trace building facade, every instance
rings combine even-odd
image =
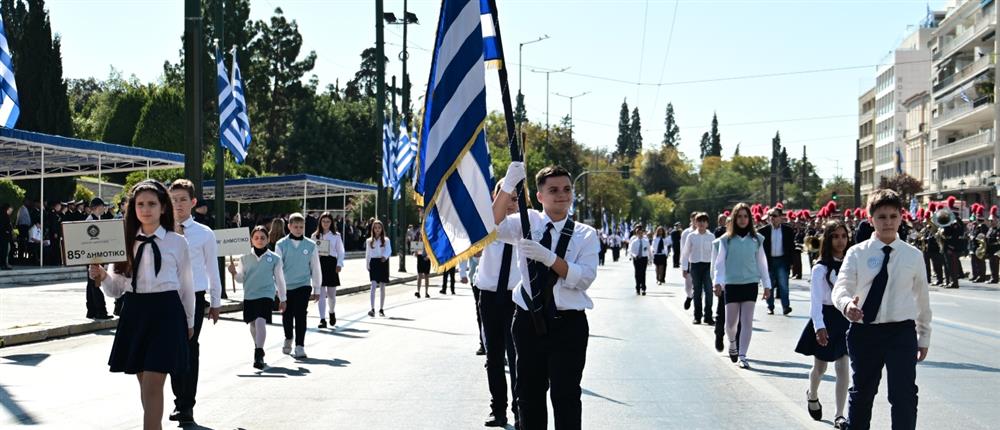
[[[921,183],[925,191],[930,187],[930,166],[929,161],[930,139],[930,102],[931,98],[929,92],[921,92],[904,101],[903,105],[906,110],[906,125],[903,136],[905,147],[902,163],[904,172]]]
[[[874,136],[875,114],[875,88],[873,87],[860,96],[858,102],[859,122],[858,129],[858,157],[860,161],[860,182],[861,202],[866,202],[868,194],[870,194],[874,188]]]

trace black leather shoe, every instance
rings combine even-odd
[[[773,308],[769,308],[767,312],[769,316],[770,315],[774,315],[774,310]]]
[[[177,421],[182,424],[186,424],[194,422],[192,409],[178,410],[175,409],[173,413],[169,416],[169,420],[173,421]]]
[[[818,421],[822,419],[822,406],[820,403],[818,398],[814,400],[808,398],[808,390],[807,392],[807,410],[809,414],[814,420]],[[811,408],[816,405],[816,409]]]
[[[714,319],[710,318],[705,318],[704,320],[704,324],[714,326],[715,324],[715,323]]]
[[[329,316],[329,323],[330,327],[334,327],[336,324],[337,319],[336,318],[335,313],[330,313]]]
[[[491,413],[487,420],[485,421],[484,426],[489,427],[505,427],[507,424],[507,420],[505,416],[497,416]]]
[[[112,315],[104,314],[103,315],[99,315],[94,317],[94,319],[101,320],[106,320],[113,319],[113,317]]]
[[[263,360],[265,354],[263,348],[255,348],[254,355],[255,355],[254,360],[253,367],[259,370],[265,369],[266,365]]]
[[[485,355],[486,353],[484,346],[480,345],[479,349],[476,351],[476,355],[479,356]]]
[[[700,325],[701,324],[701,320],[697,318],[695,318],[692,323],[692,324],[696,325]]]
[[[446,288],[445,290],[444,288],[440,290],[440,294],[447,294]]]
[[[684,309],[686,310],[690,309],[692,301],[692,298],[686,298],[684,304]]]
[[[327,322],[325,319],[321,319],[320,324],[319,322],[318,328],[327,328]]]
[[[844,416],[839,416],[835,418],[833,425],[835,429],[842,429],[846,430],[848,427],[847,420]]]
[[[783,313],[783,315],[787,315],[791,313],[792,312],[792,308],[790,307],[786,308],[784,308]]]
[[[715,336],[715,348],[718,352],[722,352],[724,349],[723,337],[720,333]]]

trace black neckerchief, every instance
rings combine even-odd
[[[268,251],[268,248],[259,248],[253,247],[253,251],[254,253],[258,258]]]
[[[300,241],[304,239],[304,236],[297,236],[290,234],[289,233],[289,237],[290,239]]]
[[[828,272],[826,278],[828,286],[832,289],[833,287],[833,283],[830,279],[831,273],[835,279],[841,268],[844,261],[840,261],[833,259],[828,260],[822,260],[817,263],[822,264],[828,268]]]

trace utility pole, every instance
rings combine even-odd
[[[807,169],[806,162],[807,158],[806,153],[806,147],[807,146],[803,145],[803,155],[800,168],[800,196],[807,191],[806,188],[807,180],[806,182]]]
[[[403,16],[401,20],[390,12],[382,14],[385,22],[389,24],[403,26],[403,43],[402,50],[398,57],[402,64],[402,100],[401,119],[400,124],[405,123],[409,126],[413,126],[409,111],[410,101],[410,84],[407,72],[408,53],[407,48],[408,35],[407,24],[418,24],[418,17],[408,11],[408,1],[404,0]],[[401,201],[394,201],[394,209],[398,202],[398,209],[395,209],[399,235],[394,237],[399,251],[399,272],[406,272],[405,257],[409,252],[408,243],[406,239],[404,229],[406,224],[406,181],[401,179],[397,185],[400,189]],[[395,118],[395,110],[396,106],[395,99],[395,82],[393,82],[394,93],[393,98],[393,115]],[[406,129],[405,133],[410,132]]]
[[[545,73],[546,77],[546,132],[545,143],[547,146],[550,145],[549,134],[550,129],[549,118],[549,105],[550,93],[549,89],[550,75],[552,73],[558,73],[563,72],[569,69],[571,67],[567,67],[557,70],[544,70],[546,71],[532,69],[531,71],[537,73]]]
[[[376,95],[375,118],[375,126],[377,130],[381,131],[384,122],[385,92],[385,84],[384,43],[383,8],[385,0],[375,0],[376,10],[376,75]],[[383,201],[387,195],[385,184],[380,183],[378,188],[377,201]],[[376,213],[376,219],[385,219],[385,214],[389,211],[383,203],[382,208],[381,213]],[[383,143],[383,132],[377,133],[378,147],[382,147]],[[380,170],[382,165],[380,157],[376,157],[376,170]]]
[[[573,106],[573,102],[575,98],[581,97],[586,95],[590,93],[590,91],[585,91],[585,92],[572,96],[567,96],[559,93],[555,93],[555,95],[569,99],[570,103],[570,134],[569,132],[570,141],[572,142],[573,131],[574,125]]]
[[[215,190],[214,197],[215,203],[214,207],[215,211],[215,229],[224,229],[226,224],[225,213],[225,201],[224,185],[225,177],[224,162],[225,150],[221,144],[221,137],[213,143],[215,158]],[[215,22],[214,26],[216,43],[219,47],[218,52],[225,58],[224,29],[224,18],[225,14],[223,1],[216,1],[214,9]],[[217,262],[219,273],[225,274],[224,257],[218,257]],[[221,298],[229,298],[223,285],[221,293]]]
[[[856,139],[856,150],[854,166],[855,167],[854,184],[853,188],[854,192],[854,207],[861,207],[861,194],[860,189],[861,185],[860,148],[860,139]]]
[[[202,52],[203,34],[201,4],[200,0],[185,0],[185,7],[185,144],[185,161],[184,176],[194,183],[196,190],[196,195],[202,196],[202,184],[203,180],[202,165],[203,130],[202,95]]]
[[[398,200],[394,199],[392,195],[387,196],[392,200],[392,224],[391,236],[393,243],[397,243],[396,248],[401,258],[405,256],[405,248],[400,245],[399,234],[400,227],[399,222],[399,211]],[[397,86],[396,85],[396,75],[391,76],[391,94],[390,127],[395,123],[397,114],[396,105]],[[395,171],[395,166],[390,164],[389,168]],[[398,183],[396,186],[400,186]]]

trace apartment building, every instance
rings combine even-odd
[[[869,89],[858,98],[858,109],[859,115],[858,124],[858,155],[860,163],[860,182],[861,202],[867,202],[867,197],[873,190],[875,185],[873,181],[874,175],[874,136],[875,114],[875,87]]]

